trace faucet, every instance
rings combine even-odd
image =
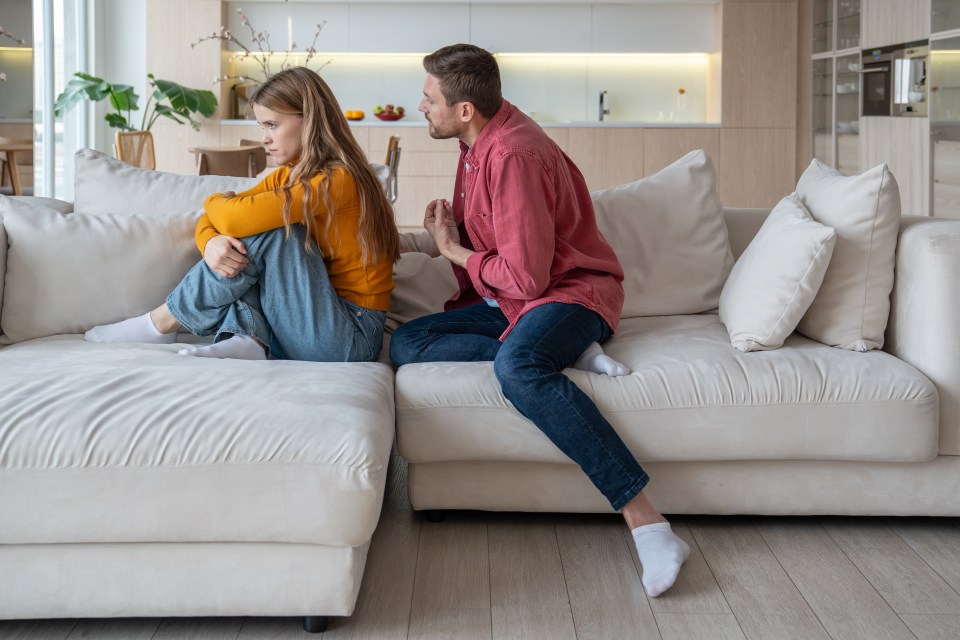
[[[599,91],[599,120],[601,123],[604,119],[604,116],[610,114],[610,110],[605,107],[605,96],[607,93],[606,89]]]

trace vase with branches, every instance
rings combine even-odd
[[[0,39],[8,39],[13,41],[20,46],[25,45],[26,41],[23,39],[17,38],[14,34],[0,26]],[[0,72],[0,81],[6,81],[7,79],[5,72]]]

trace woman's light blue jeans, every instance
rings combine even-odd
[[[614,508],[618,511],[640,493],[650,479],[590,398],[562,372],[574,363],[592,342],[602,343],[612,334],[609,326],[597,313],[576,304],[551,303],[539,305],[522,316],[502,344],[498,338],[509,324],[501,309],[481,303],[460,309],[422,317],[400,326],[391,336],[390,357],[396,366],[419,362],[454,361],[493,361],[495,374],[505,395],[522,415],[529,419],[565,454],[579,465]]]
[[[243,272],[231,278],[221,276],[208,267],[203,260],[193,267],[165,301],[170,312],[184,328],[198,336],[216,334],[215,342],[236,335],[250,336],[269,348],[269,353],[273,358],[323,362],[366,361],[375,360],[381,348],[386,314],[382,311],[365,308],[339,297],[330,282],[326,267],[315,245],[311,254],[303,247],[307,232],[301,224],[291,225],[289,238],[282,228],[242,238],[250,264]]]

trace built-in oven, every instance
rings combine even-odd
[[[892,116],[892,108],[893,62],[896,45],[882,48],[862,50],[861,59],[861,102],[862,106],[861,115],[866,116]]]
[[[928,112],[928,97],[927,77],[929,53],[928,40],[904,44],[893,55],[894,74],[893,79],[893,97],[892,116],[926,116]]]

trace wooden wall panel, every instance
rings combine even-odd
[[[722,122],[724,127],[752,127],[761,128],[784,127],[795,128],[797,120],[797,85],[796,80],[798,48],[798,11],[797,2],[742,2],[726,3],[723,10],[722,103]]]
[[[812,40],[813,0],[798,0],[798,11],[797,102],[797,112],[796,129],[797,133],[796,162],[795,170],[797,179],[813,158],[812,121],[812,81],[813,67],[811,59],[812,51]]]
[[[568,133],[568,148],[567,153],[584,175],[589,189],[597,190],[631,182],[644,176],[644,166],[643,139],[645,130],[638,128],[619,128],[605,129],[597,127],[569,128]]]
[[[923,39],[928,37],[930,32],[930,19],[931,5],[930,0],[861,0],[861,42],[862,48],[878,47]]]
[[[721,200],[726,207],[760,207],[771,208],[783,197],[794,191],[796,183],[795,172],[795,134],[793,129],[720,129],[720,160],[718,164],[719,190]]]
[[[860,166],[863,171],[885,162],[896,179],[901,193],[902,211],[904,215],[929,215],[930,155],[930,143],[929,122],[928,118],[902,118],[862,117],[860,127]]]
[[[196,146],[220,146],[220,125],[206,125],[198,132],[189,127],[171,122],[157,122],[151,129],[153,136],[156,155],[157,170],[186,175],[197,175],[196,156],[187,150]]]
[[[684,129],[663,128],[645,130],[643,150],[644,154],[643,175],[648,176],[667,166],[690,151],[703,148],[710,156],[715,166],[720,160],[720,129],[704,129],[700,128]]]

